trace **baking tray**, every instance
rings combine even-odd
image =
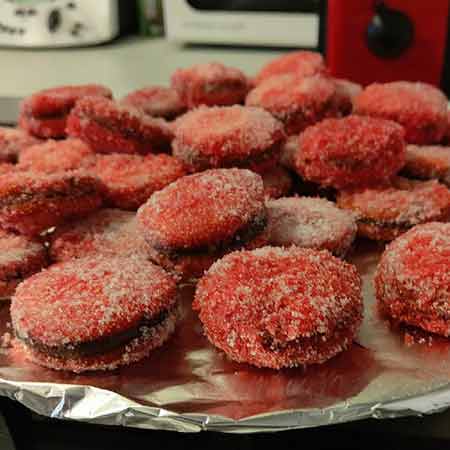
[[[363,278],[365,317],[358,339],[350,349],[322,365],[278,371],[257,368],[229,361],[224,354],[210,345],[202,333],[201,324],[190,308],[194,289],[188,286],[183,287],[183,315],[176,333],[167,344],[140,363],[108,373],[74,374],[48,370],[28,362],[18,350],[7,346],[10,331],[9,304],[0,308],[0,334],[4,335],[4,346],[0,355],[0,394],[14,399],[39,414],[49,417],[101,424],[185,432],[197,432],[203,430],[239,433],[267,432],[335,424],[367,418],[390,418],[438,412],[450,407],[450,342],[446,339],[418,334],[410,330],[393,329],[378,314],[374,305],[372,276],[383,248],[378,244],[361,241],[348,258],[358,267]],[[405,340],[405,332],[414,337]]]

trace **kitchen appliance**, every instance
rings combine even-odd
[[[349,78],[364,85],[375,81],[382,82],[401,80],[422,81],[448,88],[445,82],[447,78],[446,51],[448,32],[449,0],[387,0],[383,1],[371,0],[327,0],[325,49],[327,62],[333,76]]]
[[[163,0],[165,26],[167,37],[171,40],[183,43],[223,44],[280,47],[299,47],[316,49],[319,45],[319,34],[321,0],[231,0],[227,1],[215,0]]]
[[[0,46],[29,47],[61,47],[90,45],[110,41],[129,28],[131,22],[137,23],[136,1],[104,0],[0,0]]]
[[[165,26],[167,36],[170,40],[183,43],[302,48],[319,50],[325,54],[330,71],[336,77],[351,79],[364,85],[377,81],[382,82],[401,80],[423,81],[439,86],[450,95],[450,36],[448,32],[449,0],[217,0],[163,0]]]

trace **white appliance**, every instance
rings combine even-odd
[[[118,0],[0,0],[0,46],[37,47],[61,47],[97,44],[111,40],[119,34],[119,21]]]
[[[284,47],[288,46],[310,48],[319,48],[320,0],[300,0],[287,2],[273,1],[206,1],[184,0],[163,0],[164,16],[166,34],[169,40],[184,43],[218,44],[276,46]]]

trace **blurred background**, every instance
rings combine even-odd
[[[287,49],[302,48],[318,50],[325,54],[332,75],[365,84],[375,81],[388,81],[400,79],[425,81],[440,86],[448,92],[448,26],[449,0],[295,0],[124,0],[0,0],[0,53],[2,64],[2,83],[0,95],[26,95],[25,88],[29,91],[60,83],[92,81],[93,71],[98,80],[121,91],[142,84],[145,70],[146,82],[166,82],[172,70],[179,66],[214,58],[254,73],[266,61]],[[196,52],[195,61],[191,52]],[[129,83],[123,81],[128,76]]]

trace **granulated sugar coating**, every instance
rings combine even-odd
[[[450,186],[450,147],[436,146],[424,146],[408,145],[406,148],[406,162],[403,171],[404,174],[412,177],[423,179],[438,179],[449,186]]]
[[[327,72],[324,60],[321,54],[317,52],[303,51],[296,51],[273,59],[263,67],[253,81],[256,85],[273,76],[291,73],[300,78],[317,74],[323,74]]]
[[[282,167],[277,165],[262,172],[260,174],[262,178],[264,186],[264,194],[266,198],[277,198],[288,195],[291,191],[293,186],[293,182],[292,178],[290,174],[287,170]]]
[[[322,363],[349,347],[358,330],[362,319],[361,279],[355,267],[332,256],[329,252],[293,247],[288,249],[265,247],[252,251],[233,252],[215,263],[200,281],[195,294],[194,307],[198,312],[208,339],[235,361],[249,363],[259,367],[281,368],[309,364]]]
[[[150,86],[132,92],[122,99],[120,103],[137,108],[146,114],[153,117],[161,117],[167,120],[171,120],[184,113],[187,108],[175,89],[161,86]]]
[[[4,162],[11,163],[17,162],[20,153],[29,146],[34,145],[40,142],[39,140],[20,129],[5,127],[0,127],[0,163]]]
[[[0,175],[2,175],[14,172],[15,170],[16,172],[17,167],[16,165],[9,163],[0,163]]]
[[[12,299],[11,308],[12,324],[17,338],[28,350],[30,358],[39,364],[52,368],[79,372],[87,370],[110,369],[135,361],[147,355],[156,346],[160,346],[173,330],[176,313],[177,288],[173,279],[160,268],[140,258],[111,258],[91,257],[58,264],[31,277],[20,285]]]
[[[167,185],[186,174],[184,166],[180,161],[171,156],[163,154],[156,155],[150,154],[145,156],[120,154],[112,154],[108,155],[98,155],[92,170],[100,179],[105,187],[105,199],[110,206],[130,210],[135,210],[141,205],[155,192],[163,188]]]
[[[397,177],[390,183],[382,186],[340,192],[337,199],[339,207],[353,211],[357,216],[359,234],[375,240],[392,240],[412,227],[419,224],[434,221],[447,221],[450,217],[450,192],[448,188],[435,180],[429,181],[415,181]]]
[[[330,186],[340,189],[351,186],[362,186],[389,178],[396,174],[403,166],[405,161],[405,146],[402,127],[391,121],[366,117],[351,116],[340,119],[327,119],[304,131],[299,138],[299,150],[295,156],[295,168],[301,176],[310,181],[326,186]]]
[[[65,261],[75,258],[80,258],[90,255],[99,254],[113,256],[146,255],[147,247],[144,240],[138,232],[134,213],[115,209],[103,209],[89,215],[88,217],[59,226],[50,236],[50,255],[52,260],[58,262]]]
[[[344,256],[356,237],[357,227],[355,219],[352,213],[340,209],[333,203],[325,199],[304,197],[294,197],[290,198],[282,198],[275,200],[270,200],[266,202],[268,218],[268,237],[270,245],[283,246],[295,245],[299,247],[313,248],[319,250],[327,249],[337,256]]]
[[[49,174],[34,172],[13,172],[0,176],[0,226],[5,229],[14,231],[27,235],[36,235],[63,222],[69,218],[81,217],[99,208],[102,202],[102,187],[99,180],[86,172],[80,170]]]
[[[49,140],[44,142],[27,148],[22,151],[19,156],[19,160],[18,169],[49,173],[72,170],[88,167],[92,164],[92,160],[87,157],[92,157],[94,153],[87,144],[78,139],[67,139],[62,141]]]
[[[14,291],[17,285],[27,277],[40,270],[47,265],[47,253],[45,247],[41,242],[8,232],[0,231],[0,300],[10,298]]]
[[[19,120],[19,125],[33,135],[43,138],[61,138],[66,136],[65,129],[67,116],[78,100],[86,96],[96,96],[108,98],[112,98],[112,93],[110,89],[101,85],[89,84],[88,85],[66,86],[56,87],[39,91],[24,99],[21,105],[21,110]]]
[[[183,103],[192,108],[202,105],[213,106],[224,106],[238,104],[243,102],[248,91],[249,85],[246,76],[239,70],[235,68],[225,66],[217,62],[209,62],[211,63],[199,64],[186,68],[176,70],[171,77],[171,85],[178,93]]]
[[[153,194],[147,202],[139,209],[137,214],[139,225],[144,237],[149,244],[157,249],[176,250],[214,247],[231,239],[238,240],[255,231],[261,232],[265,225],[266,214],[263,183],[260,176],[248,170],[240,169],[215,169],[181,178],[160,191]]]
[[[257,85],[248,95],[245,102],[246,106],[260,107],[266,110],[283,123],[287,134],[298,134],[306,128],[318,122],[327,117],[341,117],[341,112],[336,95],[336,86],[332,80],[321,76],[315,76],[299,78],[292,74],[285,74],[270,78]]]
[[[202,107],[187,113],[176,121],[175,134],[175,139],[173,143],[173,155],[186,163],[192,171],[205,169],[248,165],[252,162],[269,157],[273,157],[273,153],[277,153],[278,149],[285,137],[282,123],[275,119],[270,113],[259,108],[244,107],[236,105],[229,107]]]
[[[76,103],[67,120],[67,135],[79,138],[88,143],[94,151],[101,153],[138,153],[143,154],[168,150],[173,136],[170,126],[165,120],[158,118],[153,118],[132,107],[126,106],[105,98],[95,97],[85,97]]]
[[[437,143],[443,138],[447,127],[447,99],[441,91],[434,87],[424,83],[400,81],[382,84],[375,83],[367,87],[355,98],[355,113],[392,120],[402,125],[405,130],[405,138],[407,143],[422,145]]]
[[[375,276],[376,297],[381,311],[396,321],[419,327],[427,331],[450,337],[450,224],[436,222],[417,226],[392,242],[385,251],[382,257]]]
[[[196,250],[190,251],[171,251],[159,250],[150,246],[145,246],[146,256],[153,262],[157,264],[173,275],[176,280],[180,282],[195,283],[204,273],[216,261],[228,253],[240,249],[252,250],[258,248],[268,245],[268,235],[265,229],[264,231],[254,237],[253,233],[233,242],[228,245],[219,245],[215,249],[213,244],[210,248],[200,251]]]

